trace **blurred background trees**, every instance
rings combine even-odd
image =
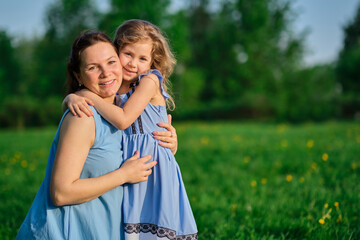
[[[336,62],[317,66],[304,66],[302,61],[305,47],[304,42],[305,34],[295,34],[292,28],[297,15],[294,11],[290,0],[224,0],[220,1],[200,0],[182,1],[181,5],[170,0],[140,0],[135,3],[130,1],[114,0],[109,1],[109,10],[101,13],[92,0],[55,0],[47,9],[45,21],[46,30],[44,35],[29,39],[22,39],[14,45],[12,39],[6,32],[0,30],[0,48],[2,55],[0,62],[0,78],[2,85],[0,92],[0,127],[19,127],[57,124],[61,115],[61,102],[65,94],[65,68],[72,41],[85,29],[97,29],[105,32],[112,38],[116,29],[125,19],[138,18],[147,20],[159,26],[165,33],[176,56],[178,63],[171,79],[177,107],[173,113],[175,120],[190,119],[255,119],[298,122],[312,120],[322,120],[334,118],[353,118],[360,113],[360,69],[356,66],[360,65],[360,9],[354,18],[344,29],[345,35],[344,46]]]

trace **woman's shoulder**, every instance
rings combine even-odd
[[[65,125],[69,125],[70,124],[76,126],[80,128],[87,128],[93,125],[94,127],[95,125],[95,119],[94,121],[95,116],[91,117],[85,116],[81,117],[75,116],[69,112],[67,112],[66,114],[65,112],[62,122],[62,127],[65,123]]]

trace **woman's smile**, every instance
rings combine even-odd
[[[101,83],[99,83],[99,85],[106,86],[110,87],[111,86],[115,83],[115,79],[105,82]]]

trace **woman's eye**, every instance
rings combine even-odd
[[[92,66],[87,69],[90,71],[95,70],[97,68],[94,66]]]
[[[109,64],[113,64],[117,62],[114,60],[111,61],[109,61]]]

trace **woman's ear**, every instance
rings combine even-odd
[[[79,86],[83,85],[83,84],[80,77],[78,73],[74,72],[73,73],[78,82]]]

